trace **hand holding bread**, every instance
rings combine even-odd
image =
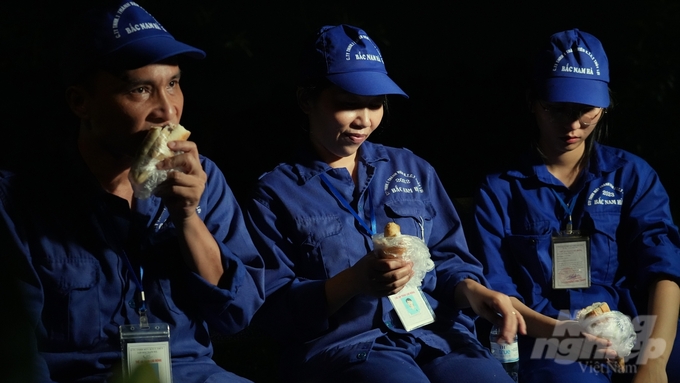
[[[577,319],[581,325],[584,332],[609,340],[612,344],[611,349],[615,350],[618,356],[614,359],[607,359],[607,364],[616,372],[625,372],[625,362],[624,357],[629,355],[636,338],[633,325],[630,319],[622,313],[617,311],[611,311],[606,302],[597,302],[581,310],[577,314]]]
[[[399,258],[413,263],[414,276],[409,282],[417,287],[421,285],[423,279],[426,273],[434,268],[434,263],[430,258],[429,248],[421,238],[415,236],[402,234],[400,225],[394,222],[390,222],[385,225],[384,232],[373,236],[374,251],[377,256],[381,258]]]
[[[152,194],[155,187],[166,179],[167,175],[167,170],[158,170],[155,165],[167,158],[172,157],[176,154],[168,148],[168,143],[172,141],[186,141],[191,133],[181,125],[177,124],[169,124],[162,127],[152,127],[148,132],[131,166],[129,177],[135,192],[135,196],[142,199],[147,198]]]

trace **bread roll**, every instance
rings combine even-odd
[[[405,246],[401,245],[401,241],[397,242],[394,240],[389,240],[385,241],[385,239],[390,238],[395,238],[401,235],[400,226],[394,222],[390,222],[385,225],[384,231],[384,240],[382,241],[381,252],[385,257],[392,258],[396,257],[399,258],[403,257],[407,249]]]
[[[597,302],[581,310],[577,314],[577,319],[581,321],[587,318],[595,317],[611,311],[607,303],[605,302]],[[625,372],[625,362],[623,357],[618,357],[614,360],[607,359],[607,364],[613,369],[617,372]],[[595,326],[596,322],[594,322],[591,327]]]
[[[141,146],[131,167],[130,176],[135,183],[140,184],[145,182],[155,168],[155,164],[167,158],[171,157],[175,154],[168,148],[167,143],[171,141],[186,141],[191,133],[181,125],[177,124],[169,124],[169,125],[153,127],[149,130]]]
[[[399,225],[393,222],[390,222],[386,224],[384,231],[384,236],[387,237],[395,237],[401,235],[400,229]]]
[[[577,319],[580,320],[594,316],[599,316],[606,312],[610,312],[611,310],[606,302],[597,302],[581,310],[577,314]]]

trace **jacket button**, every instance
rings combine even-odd
[[[367,353],[365,352],[359,352],[361,353],[357,354],[357,358],[360,359],[365,359],[367,355]]]

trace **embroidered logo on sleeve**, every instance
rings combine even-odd
[[[608,182],[596,188],[589,194],[587,204],[588,206],[599,205],[619,205],[619,206],[623,204],[623,196],[624,192],[622,188],[614,186],[614,185]]]
[[[396,193],[425,193],[422,186],[416,175],[399,170],[398,170],[387,179],[384,186],[385,195],[388,195]]]

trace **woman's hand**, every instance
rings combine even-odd
[[[376,252],[370,252],[354,265],[352,267],[355,277],[355,282],[359,289],[359,293],[379,297],[391,295],[399,292],[413,276],[412,262],[403,260],[402,258],[386,256],[378,256]]]
[[[514,308],[510,299],[507,295],[487,288],[479,283],[471,279],[465,279],[458,284],[455,291],[455,299],[457,307],[470,307],[479,315],[499,327],[501,331],[500,339],[508,343],[513,343],[516,333],[526,334],[526,324],[522,315]]]
[[[412,263],[399,258],[387,258],[379,257],[372,251],[360,259],[357,263],[326,281],[325,288],[327,303],[327,311],[329,315],[333,314],[349,300],[359,294],[363,294],[378,297],[387,296],[399,292],[413,276]]]
[[[614,359],[617,356],[615,351],[609,348],[612,343],[606,339],[597,337],[591,334],[584,333],[581,325],[578,321],[572,320],[558,320],[535,311],[527,306],[515,297],[510,297],[512,304],[516,311],[522,315],[527,325],[527,335],[534,338],[546,340],[554,342],[558,345],[562,342],[572,340],[572,347],[568,347],[568,355],[561,356],[573,361],[580,360],[590,360],[595,359],[603,363],[606,358]],[[585,347],[589,351],[587,356],[582,357],[582,351]],[[592,356],[592,350],[596,352]]]
[[[557,320],[552,337],[561,342],[567,339],[583,338],[583,342],[578,359],[583,360],[594,360],[603,362],[607,359],[616,359],[618,356],[616,351],[610,348],[612,344],[608,339],[603,338],[584,332],[580,322],[573,320]],[[587,349],[587,353],[583,351]]]

